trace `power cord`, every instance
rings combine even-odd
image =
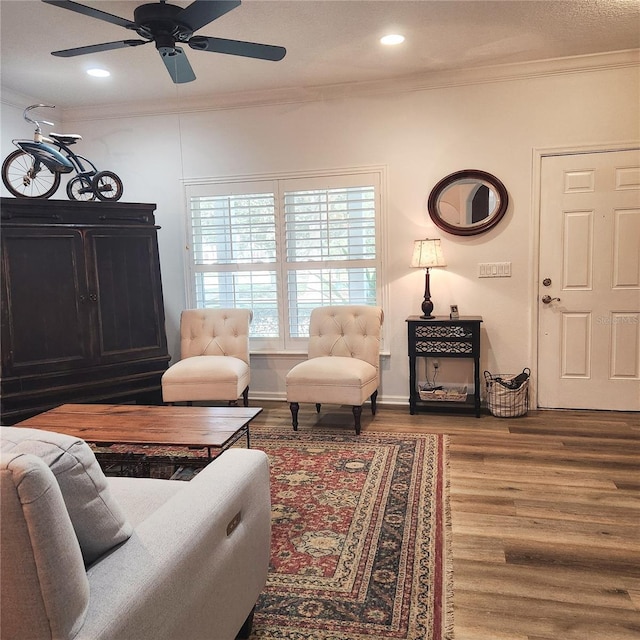
[[[427,381],[429,384],[429,391],[443,390],[441,389],[444,387],[436,385],[436,381],[439,371],[439,361],[433,361],[432,364],[434,372],[433,377],[431,382],[429,382],[427,374]]]

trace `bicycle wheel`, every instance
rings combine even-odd
[[[123,191],[123,184],[120,178],[114,172],[108,171],[101,171],[94,176],[92,183],[94,192],[98,199],[105,201],[108,200],[118,200],[121,198]]]
[[[18,197],[46,199],[55,193],[59,186],[62,176],[57,172],[52,172],[44,165],[40,163],[35,164],[34,157],[19,149],[6,156],[2,166],[2,179],[5,186],[11,194]]]
[[[79,200],[86,201],[95,200],[96,196],[93,187],[92,182],[89,178],[82,176],[76,176],[66,184],[66,193],[70,200]]]

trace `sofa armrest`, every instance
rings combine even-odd
[[[255,603],[266,581],[270,552],[270,505],[268,460],[265,453],[257,450],[233,449],[224,453],[204,469],[179,492],[135,528],[131,538],[89,568],[90,601],[84,626],[77,636],[77,640],[94,640],[130,638],[156,640],[175,638],[233,640]]]

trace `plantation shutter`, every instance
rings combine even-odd
[[[377,305],[380,295],[380,173],[355,172],[346,174],[317,177],[280,178],[271,180],[203,183],[186,184],[188,231],[190,258],[188,262],[189,304],[195,307],[239,307],[253,309],[251,329],[252,349],[300,349],[308,336],[309,318],[312,309],[319,306],[353,304]]]
[[[340,187],[308,189],[284,192],[285,236],[290,337],[297,338],[308,336],[309,318],[312,309],[319,306],[351,304],[376,304],[376,200],[375,187],[370,184]]]
[[[251,335],[258,338],[277,338],[280,332],[277,275],[276,234],[276,212],[275,195],[272,188],[268,191],[247,191],[250,185],[244,185],[244,192],[228,193],[228,186],[217,185],[222,194],[208,193],[198,195],[199,189],[192,189],[189,197],[191,240],[193,294],[196,308],[248,308],[253,310]]]

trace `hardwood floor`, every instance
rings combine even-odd
[[[409,415],[408,408],[380,406],[374,419],[366,407],[362,414],[362,431],[434,432],[450,434],[450,474],[453,541],[455,640],[631,640],[640,638],[640,414],[585,411],[530,411],[527,416],[513,419],[429,414]],[[301,406],[300,429],[314,425],[351,428],[353,418],[349,408],[325,407],[317,417],[313,406]],[[266,409],[254,423],[290,420],[287,403],[258,403]]]

